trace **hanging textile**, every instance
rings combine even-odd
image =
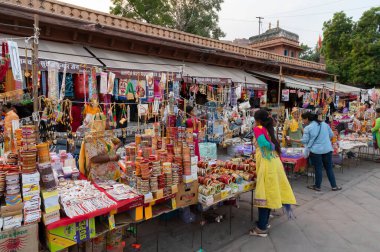
[[[74,92],[73,79],[73,75],[71,73],[67,73],[69,74],[66,74],[66,80],[65,97],[68,98],[74,98]]]
[[[107,94],[108,92],[107,81],[107,77],[108,77],[106,72],[101,72],[100,77],[100,93],[103,94]]]
[[[180,94],[179,83],[180,82],[176,81],[173,83],[173,89],[174,97],[175,99],[179,99],[180,95],[178,94]]]
[[[65,62],[64,67],[63,73],[61,77],[60,91],[59,96],[59,100],[62,101],[64,99],[66,90],[66,77],[67,65]]]
[[[120,79],[118,85],[118,96],[121,97],[125,97],[127,89],[128,83],[128,79]]]
[[[231,95],[230,99],[231,98],[230,104],[233,108],[234,107],[237,105],[237,95],[235,91],[235,87],[233,86],[231,86]]]
[[[119,84],[119,79],[115,79],[114,82],[113,94],[115,98],[115,100],[118,100],[119,99],[118,94],[119,90],[118,92],[119,88],[118,89]]]
[[[16,89],[21,89],[21,87],[23,80],[23,76],[22,72],[20,59],[18,46],[16,42],[12,41],[8,41],[9,54],[11,63],[12,71],[15,81],[18,82]]]
[[[111,72],[109,72],[108,79],[107,90],[107,94],[111,94],[111,95],[113,94],[115,79],[115,74]]]
[[[162,86],[160,80],[154,80],[154,98],[156,98],[160,100],[162,99],[162,95],[161,90]]]
[[[93,91],[94,93],[93,89],[92,80],[93,82],[92,78],[92,74],[91,73],[88,77],[89,85],[88,83],[89,89],[89,100],[91,100],[92,95],[93,97]]]
[[[146,85],[147,93],[147,98],[148,102],[153,102],[154,98],[154,73],[148,73],[146,76]]]
[[[93,80],[89,83],[92,87],[92,96],[91,94],[90,99],[96,99],[98,100],[97,82],[96,75],[96,68],[94,67],[92,68],[91,69],[91,80]]]
[[[58,75],[59,67],[59,63],[57,62],[52,61],[48,61],[48,97],[52,99],[58,99],[59,92],[58,90],[59,86]]]
[[[147,85],[145,80],[142,80],[139,78],[138,77],[137,84],[135,91],[136,89],[136,94],[140,101],[142,102],[146,102],[148,99],[147,88],[148,90]],[[152,98],[152,103],[153,101],[153,96]]]
[[[47,86],[46,73],[47,73],[46,71],[42,71],[41,74],[41,85],[42,95],[45,96],[46,96],[47,92]]]
[[[10,63],[9,48],[8,43],[4,42],[2,42],[2,59],[1,61],[2,65],[0,65],[0,80],[1,82],[7,73]]]
[[[75,98],[79,100],[83,100],[86,102],[88,95],[89,89],[87,84],[88,76],[85,70],[84,71],[83,69],[82,74],[78,74],[74,75],[74,82],[73,86]]]
[[[5,87],[5,92],[7,92],[15,90],[15,81],[13,77],[13,74],[11,69],[8,69],[7,74],[6,72]]]

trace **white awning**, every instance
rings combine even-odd
[[[360,93],[361,89],[355,87],[329,81],[325,80],[318,79],[304,78],[292,76],[282,75],[285,86],[298,89],[303,89],[307,90],[314,89],[321,89],[325,88],[333,92],[335,85],[335,91],[338,93]],[[256,71],[251,72],[256,76],[262,76],[277,80],[279,80],[279,75],[271,73]]]
[[[250,74],[242,70],[233,68],[220,67],[211,65],[200,64],[194,63],[185,63],[183,74],[185,76],[195,77],[210,78],[216,78],[231,79],[233,83],[246,84],[255,88],[266,89],[266,84],[260,80],[254,77]]]
[[[109,68],[116,68],[116,69],[148,71],[164,72],[182,73],[183,62],[151,56],[141,55],[101,49],[89,47],[88,49]]]
[[[84,49],[82,45],[76,44],[62,43],[43,40],[39,40],[38,49],[38,53],[39,59],[42,59],[56,61],[62,63],[72,63],[93,65],[97,66],[101,66],[100,62],[94,58],[91,54]],[[20,37],[4,34],[0,34],[0,39],[12,38],[8,40],[13,40],[18,43],[20,57],[25,57],[25,40]],[[30,39],[28,48],[31,48],[33,40]],[[32,51],[28,50],[28,58],[31,58]]]

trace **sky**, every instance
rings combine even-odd
[[[280,27],[295,33],[299,35],[300,42],[308,45],[313,48],[318,40],[319,35],[322,35],[323,22],[332,18],[334,12],[343,11],[355,21],[359,19],[363,12],[373,7],[380,6],[379,0],[278,0],[224,0],[219,16],[219,24],[221,28],[227,35],[223,40],[232,40],[236,38],[248,38],[259,33],[259,25],[257,17],[264,17],[261,32],[268,30],[270,21],[274,27],[279,19]],[[108,12],[111,4],[111,0],[62,0],[60,1],[100,11]]]

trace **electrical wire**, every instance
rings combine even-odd
[[[270,16],[266,18],[292,18],[296,17],[311,16],[321,15],[326,14],[335,13],[338,11],[327,11],[329,12],[312,13],[298,15],[280,16]],[[354,10],[365,9],[373,7],[374,6],[362,6],[364,7],[352,8],[353,9],[340,10],[345,12]]]
[[[305,8],[297,9],[281,12],[276,12],[269,15],[276,15],[280,14],[296,12],[304,10],[311,9],[318,7],[325,6],[345,1],[346,0],[339,0],[335,1],[322,4],[315,5],[306,7]]]

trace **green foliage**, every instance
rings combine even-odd
[[[332,19],[324,23],[323,32],[324,39],[322,46],[322,54],[325,56],[327,69],[331,73],[339,75],[339,81],[345,83],[370,85],[368,86],[380,85],[380,11],[380,7],[376,7],[364,12],[359,21],[355,22],[343,12],[335,13]]]
[[[221,9],[222,0],[112,0],[113,5],[110,10],[112,14],[134,19],[145,22],[190,33],[197,35],[218,39],[225,36],[225,35],[218,25],[219,18],[218,13]]]
[[[320,53],[318,49],[318,45],[315,46],[315,48],[312,48],[305,44],[301,43],[300,48],[301,46],[302,50],[299,56],[300,59],[316,62],[319,62],[320,60]]]

